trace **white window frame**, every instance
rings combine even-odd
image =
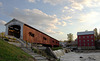
[[[78,41],[81,42],[81,40]]]
[[[85,36],[82,37],[85,38]]]
[[[90,45],[88,42],[88,47]]]
[[[92,40],[91,40],[92,42],[94,41]]]
[[[81,37],[82,36],[79,36],[79,40]]]
[[[88,40],[87,40],[88,42],[90,41]]]
[[[90,37],[93,38],[93,36]]]
[[[94,44],[95,43],[92,43],[92,47]]]
[[[86,37],[89,38],[89,36]]]
[[[85,47],[85,42],[84,45]]]

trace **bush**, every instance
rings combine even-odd
[[[14,40],[16,40],[16,38],[11,39]]]
[[[35,53],[39,52],[38,51],[37,49],[32,48],[32,49],[34,52]]]
[[[47,57],[47,55],[45,51],[44,50],[40,50],[32,48],[32,49],[34,52],[35,53],[39,54],[43,56]]]
[[[4,39],[5,41],[9,41],[9,39],[5,38]]]
[[[57,59],[57,61],[60,61],[60,59]]]
[[[61,47],[54,47],[50,49],[54,50],[58,50],[63,48]]]

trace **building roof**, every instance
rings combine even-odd
[[[14,18],[15,19],[13,19],[7,23],[6,22],[5,26],[11,22],[13,21],[17,21],[24,24],[25,25],[31,28],[32,29],[33,29],[49,37],[58,41],[58,40],[44,33],[40,31],[35,28],[34,28],[31,26],[25,23],[18,20]]]
[[[25,24],[25,23],[18,20],[14,18],[15,19],[13,19],[5,24],[5,26],[13,21],[17,21],[21,23]]]
[[[77,32],[77,35],[85,35],[94,34],[94,31],[87,31],[83,32]]]

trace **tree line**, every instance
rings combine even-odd
[[[95,41],[96,41],[100,40],[100,34],[97,29],[96,27],[94,30],[93,28],[94,33],[94,37]],[[68,34],[67,35],[67,42],[71,43],[69,42],[73,41],[73,35],[74,34],[70,33]],[[87,29],[86,31],[88,31]]]

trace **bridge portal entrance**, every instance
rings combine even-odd
[[[22,28],[18,25],[12,25],[8,27],[8,35],[14,36],[18,38],[20,38],[20,30]]]

